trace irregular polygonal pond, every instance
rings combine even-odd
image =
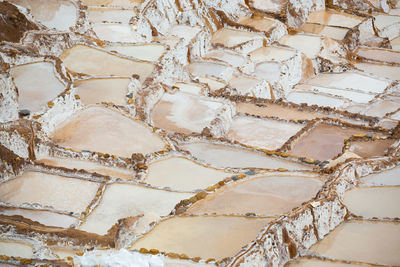
[[[304,23],[300,29],[305,32],[331,38],[339,41],[344,39],[349,30],[348,28],[345,28],[333,26],[323,25],[311,23]]]
[[[388,222],[349,221],[340,225],[319,242],[310,248],[311,250],[321,255],[335,259],[349,260],[375,264],[392,265],[398,265],[400,262],[400,254],[396,252],[400,251],[400,224]]]
[[[236,46],[249,41],[252,40],[258,39],[262,39],[260,35],[253,33],[245,31],[231,29],[223,28],[215,32],[211,41],[212,45],[221,45],[228,48],[232,48]]]
[[[174,157],[162,160],[151,163],[148,170],[148,174],[145,180],[148,183],[154,186],[167,187],[174,189],[190,191],[200,189],[204,189],[211,185],[215,184],[227,177],[231,176],[233,174],[227,172],[206,167],[187,159],[179,157]]]
[[[136,216],[143,215],[150,222],[160,219],[160,216],[165,216],[169,214],[180,200],[189,198],[194,194],[171,192],[127,184],[112,184],[107,186],[100,203],[80,227],[81,230],[102,235],[106,234],[109,229],[120,219],[132,216]]]
[[[297,34],[295,35],[286,35],[282,37],[279,41],[280,44],[289,46],[294,48],[304,53],[308,58],[313,59],[317,57],[317,56],[320,52],[322,44],[322,38],[318,36],[303,34]]]
[[[64,122],[52,133],[51,138],[54,142],[61,146],[68,147],[78,150],[89,150],[112,154],[126,157],[130,157],[132,153],[150,153],[164,149],[164,143],[157,135],[153,134],[151,129],[143,124],[125,116],[115,111],[105,108],[96,106],[87,108],[78,112]]]
[[[295,55],[296,51],[286,48],[270,46],[266,47],[262,47],[258,49],[255,50],[249,54],[251,60],[256,61],[254,62],[271,61],[278,61],[278,62],[287,60],[291,58]]]
[[[237,141],[247,145],[250,145],[258,148],[262,148],[272,150],[280,148],[288,139],[302,129],[304,125],[280,121],[269,119],[261,119],[252,117],[236,116],[227,135],[229,139]]]
[[[32,0],[10,0],[9,2],[22,6],[29,9],[35,19],[50,29],[54,28],[60,31],[69,31],[69,27],[74,27],[76,23],[78,15],[78,10],[76,6],[72,1],[66,0],[59,0],[55,1],[51,0],[44,0],[40,1]],[[47,8],[42,8],[45,6]]]
[[[51,62],[39,62],[13,67],[10,72],[10,73],[13,78],[19,94],[18,101],[20,109],[28,109],[33,112],[40,111],[46,103],[54,98],[62,92],[65,88],[64,84],[57,78],[55,67]]]
[[[353,72],[344,72],[342,73],[322,73],[311,79],[307,81],[307,84],[317,86],[334,88],[343,89],[354,89],[366,93],[382,93],[386,87],[390,84],[389,80],[375,78],[361,73]]]
[[[0,255],[5,255],[11,257],[32,258],[33,256],[33,246],[29,244],[20,242],[18,241],[0,240]]]
[[[394,218],[396,217],[400,217],[400,206],[394,203],[399,203],[400,199],[400,187],[373,187],[371,188],[357,188],[350,190],[345,193],[343,203],[348,207],[349,211],[358,216],[363,216],[368,218],[377,217],[381,218],[388,217]]]
[[[96,7],[89,7],[88,10],[89,21],[92,23],[110,22],[113,23],[121,23],[128,24],[133,16],[137,15],[136,14],[133,10],[127,9],[112,8]]]
[[[0,208],[0,214],[8,216],[12,216],[17,215],[22,216],[33,221],[36,221],[43,225],[50,226],[68,228],[77,222],[77,218],[67,215],[48,211],[42,210],[27,209],[9,208]]]
[[[179,253],[183,253],[191,257],[200,257],[204,259],[212,258],[219,259],[233,255],[238,252],[245,245],[255,238],[260,230],[270,222],[270,219],[252,219],[237,217],[223,217],[175,217],[164,221],[158,225],[153,230],[133,244],[132,248],[139,249],[143,247],[149,249],[155,248],[161,251]]]
[[[284,266],[289,267],[318,267],[322,266],[327,267],[354,267],[361,266],[358,264],[344,263],[339,261],[339,262],[325,260],[317,259],[300,258],[289,262]]]
[[[100,79],[92,79],[82,80],[75,82],[74,86],[77,87],[77,93],[80,97],[81,100],[84,105],[95,104],[103,102],[111,102],[117,105],[126,105],[127,100],[126,95],[128,92],[128,86],[130,82],[130,78],[102,78]]]
[[[361,183],[367,185],[371,186],[375,186],[388,185],[388,186],[393,185],[400,185],[400,168],[398,167],[393,169],[381,172],[382,173],[373,174],[360,178]]]
[[[108,176],[115,178],[119,178],[125,180],[132,180],[133,176],[133,171],[125,169],[114,167],[108,167],[95,162],[92,162],[83,160],[68,158],[47,157],[45,158],[41,158],[35,161],[37,163],[43,163],[50,166],[62,167],[71,169],[84,170],[88,172],[96,172],[96,173]]]
[[[395,66],[385,65],[377,63],[354,63],[355,67],[367,73],[382,77],[384,77],[393,80],[400,80],[400,67]]]
[[[327,94],[320,93],[320,94],[314,93],[316,92],[304,91],[297,90],[292,92],[287,95],[287,100],[290,102],[297,104],[302,104],[304,103],[310,106],[314,105],[330,107],[331,108],[336,108],[340,107],[345,104],[345,99],[341,98]]]
[[[180,92],[177,92],[173,94],[165,93],[159,102],[154,107],[152,113],[152,119],[155,126],[162,128],[168,131],[185,133],[188,134],[195,132],[201,133],[204,127],[209,127],[211,122],[221,114],[225,114],[231,117],[232,109],[221,101],[206,97],[193,95]]]
[[[389,148],[394,142],[394,140],[390,139],[386,139],[388,140],[376,140],[367,142],[363,141],[355,141],[351,143],[350,151],[351,151],[362,157],[385,156],[386,153]]]
[[[114,7],[131,8],[137,6],[145,1],[143,0],[82,0],[82,3],[87,6],[101,6]]]
[[[344,140],[355,134],[367,133],[367,131],[361,129],[355,128],[343,127],[321,123],[319,124],[313,129],[308,133],[297,140],[295,142],[292,146],[292,148],[289,153],[301,157],[307,157],[315,159],[324,160],[331,159],[341,153],[344,145]]]
[[[40,172],[25,171],[22,175],[14,179],[0,185],[0,201],[6,202],[16,205],[20,205],[24,203],[37,203],[43,206],[51,206],[58,210],[65,211],[81,212],[85,210],[96,194],[100,184],[75,178],[64,177]]]
[[[99,38],[100,39],[105,41],[114,42],[121,42],[134,43],[140,41],[140,39],[134,31],[133,25],[127,24],[105,23],[95,23],[97,24],[93,25],[93,30]]]
[[[347,13],[335,11],[336,10],[319,10],[321,11],[316,11],[310,14],[307,20],[307,22],[325,25],[336,26],[348,28],[352,28],[356,26],[366,19],[365,18],[352,15]]]
[[[135,61],[117,56],[101,50],[100,49],[82,45],[77,45],[63,52],[60,58],[68,69],[74,72],[97,76],[117,76],[130,77],[134,74],[138,74],[142,82],[152,73],[155,67],[152,63],[148,62]]]
[[[165,50],[165,46],[160,44],[145,44],[141,45],[113,45],[104,47],[104,50],[105,49],[111,52],[116,52],[126,56],[131,57],[135,59],[153,61],[153,62],[158,61],[160,57],[164,54]]]
[[[240,66],[245,62],[245,58],[239,54],[232,52],[231,52],[228,50],[212,50],[204,56],[206,57],[204,58],[209,58],[219,60],[227,63],[234,67],[236,67]]]
[[[235,147],[227,145],[207,143],[190,143],[179,146],[183,149],[188,151],[199,160],[216,167],[221,168],[225,168],[229,167],[234,168],[263,168],[272,169],[285,168],[289,170],[294,170],[311,169],[311,167],[287,160],[267,156],[263,153]]]
[[[268,176],[253,178],[249,180],[241,181],[227,185],[194,204],[188,209],[187,213],[200,215],[203,214],[240,214],[253,213],[266,216],[277,216],[285,213],[298,206],[302,203],[313,198],[320,189],[323,183],[317,178],[303,177],[294,174],[293,176]]]
[[[364,59],[374,61],[391,63],[396,64],[400,64],[400,52],[387,49],[367,48],[358,48],[356,52],[356,55],[363,58]]]

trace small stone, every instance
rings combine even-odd
[[[250,171],[246,171],[245,174],[248,175],[255,175],[256,174],[255,171],[251,170]]]
[[[25,109],[21,109],[20,111],[19,109],[19,114],[21,117],[28,116],[29,116],[31,112],[29,111],[31,110]]]

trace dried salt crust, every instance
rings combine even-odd
[[[335,185],[329,184],[324,188],[322,193],[318,194],[321,198],[324,194],[330,196],[330,200],[324,200],[318,204],[316,200],[312,201],[309,207],[312,210],[311,215],[307,208],[303,215],[306,220],[310,220],[310,215],[312,218],[311,222],[315,220],[313,228],[318,229],[317,236],[320,237],[328,231],[327,228],[331,228],[344,218],[343,217],[346,212],[341,204],[337,202],[337,196],[328,190],[334,190],[339,193],[339,197],[343,196],[343,187],[350,187],[354,186],[351,179],[357,180],[361,176],[365,175],[368,172],[377,171],[381,166],[375,169],[371,168],[369,165],[377,164],[377,162],[388,162],[392,158],[396,159],[396,152],[398,155],[398,149],[393,151],[387,156],[374,159],[354,161],[330,170],[335,174],[331,174],[332,177],[336,177],[337,173],[341,168],[346,169],[344,166],[350,166],[345,172],[349,171],[352,173],[351,169],[355,169],[355,175],[350,175],[347,177],[337,178]],[[39,144],[33,141],[29,141],[27,145],[27,140],[34,140],[34,137],[30,138],[26,138],[26,133],[14,132],[13,135],[6,133],[9,130],[2,130],[1,143],[6,144],[7,148],[11,149],[8,163],[0,166],[3,173],[6,173],[6,177],[9,177],[10,172],[20,172],[22,167],[26,164],[25,159],[21,159],[17,160],[17,156],[12,151],[16,152],[20,157],[34,159],[35,155],[34,150],[49,150],[48,146],[44,144]],[[293,223],[297,226],[302,223],[301,220],[294,220],[291,222],[284,218],[283,223],[287,230],[283,230],[282,225],[274,225],[270,228],[277,234],[276,236],[277,242],[273,245],[267,241],[274,237],[269,236],[265,239],[258,240],[257,247],[264,242],[267,242],[269,248],[270,246],[275,253],[270,259],[270,264],[281,264],[298,252],[296,250],[298,239],[294,237],[294,233],[298,235],[298,231],[290,229],[289,225]],[[80,107],[77,103],[74,89],[68,93],[67,93],[71,88],[67,88],[64,94],[48,104],[49,108],[40,118],[43,128],[42,130],[46,133],[51,132],[60,120],[61,121],[67,117]],[[80,158],[90,157],[93,160],[102,160],[106,162],[112,162],[112,164],[118,164],[123,165],[127,162],[133,163],[127,158],[119,157],[114,158],[110,155],[106,156],[100,153],[93,153],[89,152],[90,156],[89,157],[87,152],[63,151],[62,149],[55,147],[51,147],[52,153],[63,153],[69,156],[74,155]],[[165,33],[165,29],[167,29],[167,25],[171,25],[171,19],[163,20],[164,18],[158,19],[151,13],[155,10],[168,10],[161,7],[156,3],[146,3],[146,11],[144,14],[147,20],[146,22],[140,22],[139,26],[144,27],[149,25],[150,21],[154,21],[155,29],[151,29],[154,31],[158,31],[161,33]],[[264,257],[257,258],[257,255],[264,253],[270,255],[268,251],[263,249],[252,254],[245,254],[249,257],[239,254],[239,257],[245,258],[245,262],[249,259],[254,259],[262,261],[267,259]],[[243,52],[253,50],[261,43],[254,42],[252,43],[248,43],[240,47],[236,47],[237,51]],[[99,242],[99,244],[112,244],[112,241],[107,237],[101,238],[92,236],[91,243],[93,239]],[[24,226],[16,224],[2,218],[2,224],[14,224],[18,232],[23,233],[25,230]],[[83,240],[82,237],[87,237],[85,234],[76,232],[70,232],[76,239],[73,241],[77,244]],[[323,205],[327,206],[332,205],[330,206],[339,211],[339,214],[326,214]],[[289,12],[288,17],[289,25],[295,25],[299,21],[292,18],[293,12]],[[299,3],[292,3],[292,1],[288,7],[288,11],[298,9]],[[376,119],[371,117],[363,116],[362,119],[367,121],[369,120],[373,124],[377,124]],[[330,225],[329,226],[319,223],[328,217],[334,218],[333,220],[329,220]],[[312,233],[306,239],[302,239],[308,244],[315,241],[312,237]],[[231,11],[226,10],[228,5],[222,5],[220,8],[231,16],[232,15]],[[300,20],[307,16],[310,10],[308,9],[300,15]],[[209,14],[205,16],[209,22],[213,21],[214,12],[212,15]],[[17,108],[14,108],[14,114],[6,115],[6,120],[15,116]],[[182,9],[182,7],[178,8],[172,4],[168,3],[173,9],[175,13],[177,9]],[[36,231],[44,233],[47,231],[37,226]],[[68,111],[59,118],[55,119],[55,115],[64,113],[62,111]],[[163,154],[152,153],[150,156],[156,158]],[[209,27],[210,30],[217,25],[214,20]],[[186,15],[191,11],[186,10],[187,5],[183,5],[183,8]],[[85,27],[78,22],[77,28],[80,30]],[[23,59],[19,63],[14,61],[12,64],[19,65],[24,63]],[[205,14],[202,6],[198,5],[199,9],[202,13],[200,14]],[[311,8],[321,8],[320,2]],[[13,262],[22,263],[24,259],[17,259]],[[59,48],[55,48],[51,53],[58,53],[59,56],[62,53],[55,51]],[[386,9],[385,5],[380,7],[378,5],[374,8],[381,8]],[[6,107],[12,107],[13,103],[9,103]],[[221,264],[227,264],[228,260],[224,260]],[[74,78],[79,77],[80,74],[74,74]],[[280,254],[283,258],[273,257]],[[13,140],[6,140],[12,135]],[[61,237],[64,236],[64,237],[69,235],[57,234]],[[257,260],[249,263],[252,264],[256,264]],[[160,130],[159,134],[167,134]],[[41,51],[46,51],[44,45]],[[57,71],[62,74],[65,70]],[[27,223],[30,224],[35,225],[35,223],[29,222]],[[308,245],[301,244],[300,249],[303,245],[307,247]],[[6,85],[8,89],[13,87]],[[357,166],[357,164],[365,166],[363,167]],[[72,41],[67,48],[71,47]],[[273,94],[271,92],[270,97],[272,98]],[[213,191],[216,188],[209,188]],[[281,248],[277,249],[276,244]],[[9,258],[1,258],[3,259],[10,260]],[[80,18],[82,18],[82,14],[79,14]],[[25,42],[29,41],[29,38],[24,41]],[[323,208],[318,208],[319,204]],[[278,223],[283,220],[278,219]],[[143,263],[147,261],[149,259],[145,259]],[[318,217],[319,213],[323,216]],[[64,173],[70,171],[64,170]],[[193,261],[189,264],[195,264]],[[116,2],[122,2],[124,1],[113,1]],[[288,156],[281,153],[280,155]],[[349,180],[350,184],[346,184]],[[184,258],[182,254],[180,258]],[[9,81],[5,80],[6,84]],[[151,35],[148,34],[146,38]],[[171,137],[175,135],[168,135]],[[6,148],[3,149],[7,152]],[[35,145],[35,148],[31,145]],[[12,177],[15,174],[11,174]],[[92,177],[92,174],[88,175]],[[194,201],[198,201],[195,198]],[[153,257],[157,259],[157,256]],[[324,64],[318,63],[320,65]],[[209,138],[204,136],[203,136],[205,138]],[[16,162],[21,162],[17,164]],[[338,176],[343,175],[343,173]],[[243,15],[247,16],[248,14]],[[178,138],[180,138],[178,134]]]

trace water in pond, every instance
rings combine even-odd
[[[77,218],[68,215],[42,210],[27,209],[9,208],[0,208],[0,214],[9,216],[18,215],[31,220],[36,221],[43,225],[50,226],[68,228],[77,222]]]
[[[51,206],[58,210],[64,211],[83,212],[95,196],[100,184],[80,179],[29,171],[25,171],[22,175],[12,180],[6,182],[0,185],[0,201],[18,205],[25,203],[37,203],[43,206]]]
[[[320,189],[322,185],[322,181],[316,178],[302,177],[299,175],[289,176],[269,176],[254,178],[228,185],[207,196],[206,198],[197,202],[188,209],[187,213],[200,215],[205,213],[212,214],[240,214],[253,213],[268,216],[276,216],[283,214],[300,205],[300,204],[313,198]]]
[[[130,78],[103,78],[101,79],[95,79],[81,80],[74,83],[75,87],[77,87],[77,93],[80,97],[81,100],[84,105],[95,104],[103,102],[111,102],[117,105],[121,105],[122,106],[126,105],[127,100],[126,95],[128,92],[128,86],[130,82]]]
[[[0,255],[4,255],[12,257],[31,258],[33,257],[33,249],[32,245],[29,244],[16,241],[6,240],[0,240]]]
[[[43,163],[50,166],[54,166],[80,170],[82,169],[88,172],[96,173],[108,176],[125,180],[133,180],[133,171],[126,169],[119,168],[115,167],[108,167],[95,162],[83,160],[68,158],[44,157],[46,158],[41,158],[35,161],[37,163]]]
[[[319,242],[311,247],[311,250],[319,254],[330,258],[337,259],[358,261],[375,264],[390,265],[400,265],[400,255],[398,252],[400,249],[400,224],[396,223],[386,222],[350,221],[342,224],[335,229]]]
[[[200,257],[204,259],[212,258],[220,259],[234,255],[245,245],[255,238],[262,228],[270,222],[270,219],[250,219],[238,217],[175,217],[164,221],[157,225],[153,230],[133,244],[133,248],[139,249],[143,247],[148,249],[155,248],[161,251],[180,253],[184,253],[190,257]]]
[[[368,131],[356,128],[343,127],[321,123],[319,124],[313,129],[308,133],[296,141],[292,147],[289,153],[301,157],[307,157],[315,159],[324,160],[332,159],[333,158],[342,152],[342,149],[344,145],[344,140],[355,134],[369,133]]]
[[[345,193],[343,202],[347,207],[351,213],[369,218],[376,217],[382,218],[387,217],[393,218],[400,217],[400,206],[396,204],[400,202],[400,187],[377,187],[365,188],[361,187],[350,190]]]
[[[64,122],[52,133],[51,138],[54,142],[61,146],[72,148],[78,150],[87,150],[105,153],[127,157],[130,157],[132,153],[150,153],[164,149],[164,143],[160,138],[153,133],[151,129],[143,124],[125,116],[115,111],[106,108],[93,106],[80,111]]]
[[[235,118],[229,131],[227,137],[232,140],[238,141],[244,144],[266,149],[272,150],[280,148],[288,139],[302,129],[304,125],[266,119],[262,119],[250,117],[239,116]]]
[[[97,76],[117,76],[130,77],[134,74],[138,74],[142,82],[152,73],[155,67],[153,63],[136,61],[120,57],[99,49],[83,45],[77,45],[65,51],[60,57],[60,58],[68,69],[74,72]]]
[[[69,28],[75,26],[77,20],[78,12],[77,6],[71,1],[67,0],[43,0],[39,1],[35,0],[10,0],[9,2],[19,5],[29,9],[35,19],[50,29],[54,28],[60,31],[69,31]],[[45,6],[47,8],[42,8]]]
[[[206,167],[187,159],[178,157],[174,157],[162,160],[151,163],[148,170],[148,174],[145,181],[151,185],[163,187],[169,187],[174,189],[192,191],[190,190],[204,189],[211,185],[215,184],[227,177],[231,176],[233,174],[227,172]]]
[[[229,167],[234,168],[260,168],[273,169],[284,168],[291,170],[311,169],[311,167],[287,160],[271,157],[263,153],[235,147],[227,145],[207,143],[191,143],[187,144],[184,144],[179,147],[190,152],[194,156],[200,160],[213,166],[220,168],[225,168]]]
[[[57,77],[55,73],[56,72],[55,67],[51,62],[39,62],[13,67],[10,72],[10,73],[13,78],[19,94],[18,101],[20,109],[28,109],[32,112],[40,111],[45,105],[49,101],[53,99],[65,89],[64,85]]]
[[[149,223],[160,219],[160,216],[165,216],[169,214],[180,200],[189,198],[194,194],[170,192],[148,188],[141,186],[126,184],[113,184],[108,185],[102,197],[101,202],[89,216],[85,222],[80,226],[80,230],[103,235],[120,219],[132,216],[144,215],[144,219],[149,219]]]

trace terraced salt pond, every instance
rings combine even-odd
[[[297,104],[302,104],[304,103],[310,106],[315,105],[324,107],[324,106],[332,108],[338,108],[342,106],[346,103],[344,99],[327,94],[323,94],[323,93],[316,94],[314,93],[315,92],[295,90],[297,91],[293,91],[287,95],[287,100],[290,102]]]
[[[139,75],[140,79],[142,82],[154,71],[155,67],[152,63],[148,62],[136,61],[110,54],[105,51],[99,49],[83,45],[76,45],[65,51],[60,57],[60,58],[68,69],[74,72],[79,73],[96,76],[115,76],[130,77],[134,74]]]
[[[369,124],[366,121],[353,119],[346,117],[341,116],[337,114],[333,114],[325,113],[317,111],[312,111],[295,107],[285,106],[275,103],[259,103],[255,104],[251,103],[241,102],[236,104],[236,111],[239,113],[252,115],[256,116],[267,117],[272,117],[280,118],[286,120],[291,120],[295,121],[304,120],[311,120],[319,118],[323,118],[327,117],[340,119],[340,120],[354,124],[361,124],[365,125]]]
[[[379,117],[383,117],[387,114],[395,111],[399,109],[400,107],[400,102],[395,98],[392,99],[388,98],[383,100],[379,100],[370,105],[366,111],[364,111],[365,114],[369,116]]]
[[[388,185],[386,186],[395,185],[400,185],[400,167],[399,169],[398,167],[393,169],[381,172],[381,173],[376,174],[372,174],[361,178],[360,180],[362,184],[370,186],[375,186]]]
[[[311,130],[311,131],[294,142],[290,151],[289,150],[289,154],[295,155],[301,157],[307,157],[320,160],[326,160],[331,159],[341,153],[344,145],[344,140],[356,134],[365,134],[369,132],[361,129],[355,128],[343,127],[321,123]]]
[[[225,74],[227,70],[227,65],[215,62],[193,62],[195,63],[191,63],[188,67],[188,69],[193,76],[207,76],[219,78],[222,78]]]
[[[269,31],[275,27],[277,27],[278,22],[275,20],[269,17],[260,15],[256,15],[258,16],[244,17],[240,18],[236,23],[252,27],[259,31],[269,32]]]
[[[100,184],[84,180],[37,172],[25,171],[22,175],[0,185],[0,201],[16,205],[20,205],[24,203],[37,203],[43,206],[50,206],[62,211],[70,211],[78,213],[83,212],[95,196],[100,185]]]
[[[400,251],[400,224],[391,222],[356,221],[349,221],[341,224],[318,243],[311,247],[311,250],[321,255],[334,259],[338,259],[352,261],[356,261],[373,264],[393,265],[397,265],[400,260],[400,254],[396,252]]]
[[[384,77],[393,80],[400,80],[400,67],[396,66],[384,65],[376,63],[354,63],[355,67],[367,73],[382,77]]]
[[[322,186],[322,181],[317,178],[307,177],[302,177],[301,174],[292,174],[291,176],[287,175],[264,176],[234,183],[226,186],[209,195],[205,198],[195,203],[188,209],[187,213],[199,215],[206,214],[240,214],[253,213],[265,216],[275,216],[285,213],[298,206],[303,202],[310,199],[315,196]]]
[[[317,267],[321,266],[330,267],[353,267],[360,266],[359,264],[343,263],[345,262],[335,261],[331,261],[313,258],[300,258],[289,262],[284,266],[287,267]]]
[[[325,25],[342,27],[347,28],[352,28],[356,26],[365,20],[365,18],[349,14],[343,12],[339,12],[334,10],[319,10],[321,11],[316,11],[310,14],[308,18],[307,22]]]
[[[287,60],[291,58],[295,55],[296,51],[286,48],[270,46],[269,46],[267,47],[262,47],[258,49],[255,50],[249,54],[251,60],[256,61],[254,62],[273,61],[283,61]]]
[[[386,49],[363,48],[358,48],[356,52],[355,51],[356,55],[367,60],[378,62],[386,62],[396,64],[400,64],[400,52]]]
[[[193,143],[183,144],[179,147],[186,150],[199,160],[207,164],[220,168],[258,168],[273,169],[284,168],[290,170],[301,170],[312,169],[312,167],[294,162],[289,160],[285,160],[268,156],[264,153],[248,150],[227,145],[207,143],[203,142],[204,143]]]
[[[348,32],[350,28],[345,28],[334,26],[323,25],[311,23],[304,23],[300,29],[306,33],[309,33],[331,38],[337,40],[343,40]]]
[[[311,79],[307,81],[307,84],[317,86],[334,88],[341,89],[347,89],[351,95],[351,90],[357,90],[364,93],[382,93],[390,83],[391,81],[380,78],[371,77],[362,73],[354,72],[344,72],[342,73],[322,73]]]
[[[262,39],[261,35],[259,35],[245,31],[236,30],[224,28],[223,28],[215,32],[211,41],[211,44],[216,45],[221,45],[228,48],[232,48],[236,46],[252,40],[258,39]]]
[[[137,15],[136,14],[133,10],[127,9],[116,8],[94,7],[89,7],[88,10],[89,21],[92,23],[110,22],[115,23],[121,23],[128,24],[133,16]]]
[[[159,220],[161,216],[167,216],[180,200],[189,198],[194,194],[184,193],[179,193],[153,189],[129,184],[112,184],[107,186],[100,203],[80,227],[81,230],[102,235],[107,234],[107,231],[120,219],[133,216],[142,216],[140,224],[136,226],[144,231],[151,222]]]
[[[219,60],[227,63],[234,67],[236,67],[240,66],[245,62],[245,58],[239,54],[231,52],[228,50],[213,50],[211,51],[205,55],[205,58],[207,58]]]
[[[320,52],[322,44],[322,38],[319,36],[304,34],[298,34],[294,35],[286,35],[282,37],[279,41],[280,44],[289,46],[293,48],[297,49],[306,55],[308,58],[313,59],[317,57],[317,56]]]
[[[225,178],[229,177],[234,174],[220,170],[217,170],[212,168],[208,168],[192,161],[181,157],[172,157],[170,158],[161,160],[154,162],[149,165],[148,174],[145,180],[145,182],[154,186],[163,187],[168,187],[177,190],[193,191],[199,189],[204,189],[219,182]]]
[[[358,216],[362,216],[368,218],[376,217],[381,218],[389,217],[391,218],[400,217],[400,206],[394,203],[399,203],[400,199],[400,187],[361,187],[354,189],[350,190],[345,193],[343,202],[348,208],[352,213]]]
[[[104,49],[111,52],[116,52],[129,57],[140,60],[145,60],[154,62],[158,61],[165,51],[165,46],[160,44],[148,44],[138,45],[134,44],[136,45],[117,45],[105,46]]]
[[[57,227],[68,228],[73,224],[77,223],[78,219],[74,217],[67,215],[48,211],[42,210],[27,209],[11,208],[4,208],[0,207],[0,214],[8,216],[15,216],[15,215],[23,217],[47,226],[52,226]]]
[[[158,103],[154,107],[152,111],[152,120],[157,127],[167,130],[167,131],[178,132],[189,134],[193,132],[201,133],[204,127],[209,126],[212,120],[214,120],[223,110],[225,108],[229,114],[229,107],[225,105],[222,101],[220,101],[205,97],[197,96],[180,92],[178,92],[173,94],[165,93]]]
[[[390,139],[386,139],[388,140],[376,140],[367,142],[363,141],[356,141],[351,143],[350,151],[351,151],[362,157],[367,158],[365,157],[381,156],[385,156],[386,153],[389,148],[394,142],[394,140]]]
[[[232,217],[218,216],[216,217],[176,217],[163,221],[145,236],[134,243],[132,247],[136,249],[145,248],[150,249],[154,248],[166,252],[183,253],[190,257],[200,257],[204,259],[212,258],[217,259],[221,259],[235,254],[245,245],[255,238],[260,230],[269,223],[272,219],[253,219],[238,217]]]
[[[22,6],[26,8],[30,9],[34,18],[41,23],[50,29],[54,28],[61,31],[68,31],[70,27],[74,27],[76,23],[78,15],[78,9],[76,5],[71,1],[67,0],[59,0],[55,1],[49,0],[38,1],[34,0],[10,0],[9,2]],[[43,6],[47,6],[44,10]]]
[[[0,255],[5,255],[11,257],[32,258],[33,256],[33,246],[29,244],[20,242],[18,241],[0,240]]]
[[[30,64],[20,65],[12,68],[10,72],[19,93],[18,102],[20,109],[27,109],[33,112],[39,111],[44,107],[46,103],[54,98],[64,90],[65,86],[56,75],[55,66],[50,62],[39,62]]]
[[[132,180],[134,175],[133,171],[126,169],[119,168],[115,167],[108,167],[95,162],[92,162],[83,160],[68,158],[47,157],[43,157],[35,161],[37,163],[42,163],[51,166],[62,167],[71,169],[84,170],[88,172],[96,173],[108,176],[125,180]]]
[[[106,41],[113,42],[119,42],[134,43],[139,41],[140,39],[135,33],[132,25],[128,24],[103,23],[96,23],[93,27],[93,31],[95,32],[99,39]]]
[[[227,135],[228,138],[242,143],[248,145],[260,148],[272,150],[280,148],[288,139],[302,129],[304,126],[300,124],[290,123],[266,119],[252,118],[254,117],[236,116],[233,121],[230,129]]]
[[[128,92],[128,86],[130,82],[130,78],[102,78],[100,79],[90,79],[77,81],[74,85],[77,89],[77,93],[80,97],[81,100],[84,105],[95,104],[103,102],[111,102],[117,105],[123,106],[127,104],[127,100],[126,95]]]
[[[162,150],[164,149],[164,143],[159,137],[152,133],[151,129],[143,124],[125,116],[115,111],[106,108],[93,106],[79,111],[66,121],[59,125],[57,129],[52,133],[51,138],[54,142],[61,146],[72,148],[78,150],[88,150],[112,154],[126,157],[130,157],[132,153],[149,153]]]
[[[132,8],[144,2],[143,0],[82,0],[82,3],[87,6],[95,6],[100,7],[98,6],[115,7],[128,8]]]

